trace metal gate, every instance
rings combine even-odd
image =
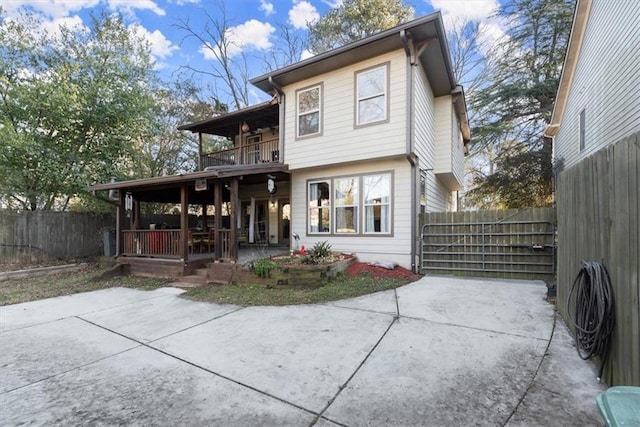
[[[421,229],[421,268],[424,273],[440,273],[510,278],[554,279],[556,262],[555,227],[550,221],[527,221],[479,222],[465,223],[461,222],[426,224]]]

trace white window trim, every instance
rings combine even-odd
[[[308,87],[302,88],[296,91],[296,139],[302,139],[310,137],[317,136],[322,134],[322,120],[323,116],[322,111],[323,87],[322,83]],[[318,105],[317,109],[310,110],[303,113],[300,112],[300,95],[305,92],[310,91],[318,88],[319,93],[318,100]],[[301,135],[300,132],[300,117],[311,114],[318,112],[318,130],[317,132]]]
[[[355,90],[354,94],[355,98],[355,107],[354,116],[355,128],[360,127],[387,122],[389,121],[389,82],[390,64],[389,62],[371,67],[355,72]],[[359,76],[366,73],[375,71],[379,69],[383,69],[385,73],[384,91],[361,98],[358,96],[359,90]],[[360,122],[360,102],[363,101],[376,98],[384,95],[384,105],[385,111],[384,118],[366,122]]]

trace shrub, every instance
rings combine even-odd
[[[262,278],[266,278],[270,277],[270,271],[277,267],[277,264],[269,259],[262,259],[255,262],[253,268],[256,275]]]

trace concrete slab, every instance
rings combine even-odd
[[[119,352],[138,346],[135,342],[111,333],[77,318],[72,317],[17,330],[0,333],[0,394],[68,371],[80,366],[94,362]]]
[[[326,303],[326,305],[338,307],[350,308],[370,311],[388,314],[396,316],[397,312],[396,296],[394,290],[388,290],[390,291],[378,292],[373,294],[342,300]]]
[[[556,425],[603,426],[604,421],[597,408],[595,397],[600,393],[606,390],[606,385],[597,381],[597,369],[593,363],[585,362],[578,356],[572,335],[560,316],[557,316],[556,325],[551,343],[547,354],[544,359],[537,376],[519,408],[507,425],[508,427],[538,425],[546,425],[551,416]]]
[[[371,356],[348,385],[323,415],[333,421],[348,425],[432,425],[437,426],[484,425],[501,425],[509,416],[526,390],[545,351],[546,344],[543,340],[427,322],[421,320],[401,318],[392,327]]]
[[[440,323],[476,328],[548,340],[552,332],[554,306],[543,301],[546,294],[546,285],[541,281],[474,279],[433,276],[427,276],[420,280],[397,290],[400,313],[404,316],[418,318]]]
[[[0,331],[6,331],[78,315],[120,306],[155,298],[172,295],[165,288],[153,291],[144,291],[122,288],[111,288],[98,291],[77,294],[58,297],[18,304],[0,307]]]
[[[362,362],[393,320],[392,316],[363,311],[323,306],[291,306],[287,307],[252,307],[223,317],[162,340],[154,342],[153,346],[227,377],[264,391],[279,398],[317,412],[321,411]]]
[[[123,306],[82,315],[80,317],[113,331],[142,342],[149,342],[167,336],[221,316],[242,308],[237,306],[227,305],[220,305],[190,301],[183,299],[168,297],[170,298],[154,298]]]
[[[42,425],[146,425],[183,426],[226,425],[259,426],[273,425],[294,426],[310,425],[314,415],[267,396],[218,377],[205,371],[145,347],[140,347],[98,362],[2,395],[2,409],[0,413],[0,426],[29,424]]]

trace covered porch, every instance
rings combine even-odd
[[[94,193],[117,191],[116,257],[119,263],[129,265],[133,271],[151,275],[182,276],[213,261],[230,262],[241,262],[250,253],[257,253],[259,247],[277,246],[282,253],[288,249],[288,217],[283,216],[284,202],[288,203],[289,177],[286,164],[270,162],[265,164],[224,167],[186,174],[95,185],[90,188]],[[141,214],[146,204],[169,204],[176,213],[171,221],[158,220],[156,224]],[[277,193],[271,189],[277,187]]]

